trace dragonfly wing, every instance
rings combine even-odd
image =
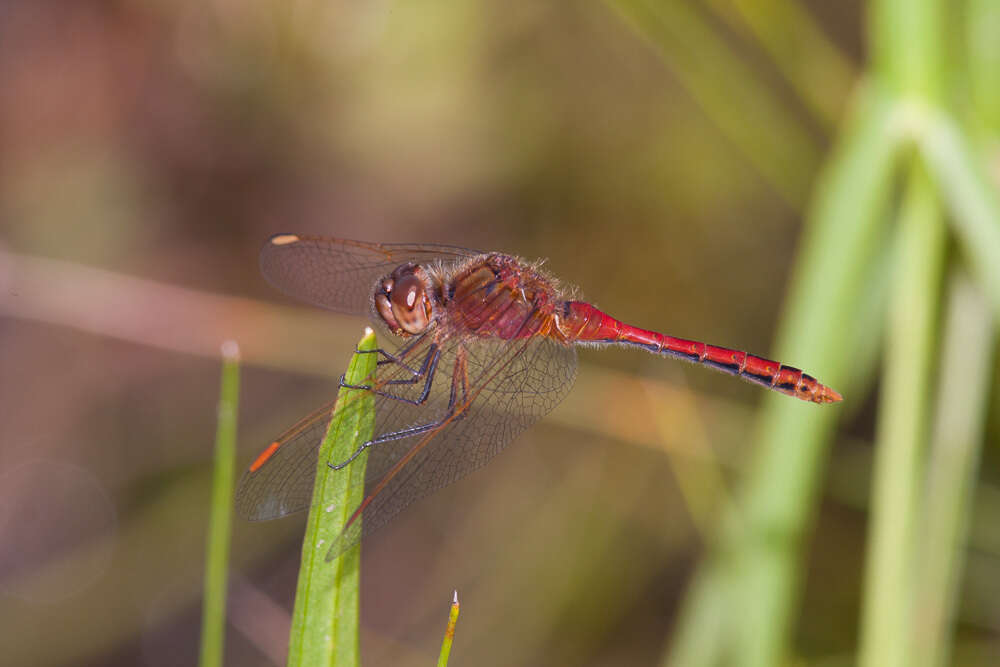
[[[331,421],[334,402],[330,402],[308,415],[273,441],[257,458],[241,478],[235,497],[236,511],[250,521],[275,519],[307,508],[311,505],[313,485],[320,446]]]
[[[576,349],[542,337],[511,341],[466,341],[443,350],[427,403],[420,407],[390,399],[379,399],[376,408],[377,432],[381,434],[428,423],[428,413],[435,415],[435,419],[447,418],[453,383],[460,382],[456,373],[468,373],[467,411],[461,419],[451,419],[435,428],[370,446],[366,471],[366,501],[359,519],[352,522],[331,549],[329,557],[334,558],[366,535],[383,526],[408,505],[483,466],[521,432],[554,408],[568,393],[575,379]],[[466,358],[464,371],[459,356]]]
[[[477,251],[453,246],[431,244],[381,244],[303,235],[279,234],[272,237],[261,250],[260,267],[263,275],[271,285],[291,296],[314,305],[340,312],[362,315],[367,315],[375,281],[389,273],[399,265],[409,262],[420,264],[438,260],[449,262],[458,261],[481,254]]]
[[[278,518],[311,507],[315,474],[319,461],[319,450],[330,424],[336,402],[333,401],[310,413],[275,439],[253,462],[240,480],[235,499],[237,511],[249,520],[266,520]],[[406,348],[403,364],[383,364],[376,369],[377,376],[383,382],[411,380],[419,366],[411,370],[408,360],[427,358],[432,339],[425,336]],[[342,404],[338,409],[344,411],[363,408],[363,402]],[[412,391],[412,385],[386,385],[396,392]],[[377,404],[386,400],[379,396]]]

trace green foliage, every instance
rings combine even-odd
[[[914,161],[908,176],[907,189],[898,222],[898,258],[893,278],[886,341],[884,387],[877,428],[878,448],[876,452],[864,606],[865,642],[862,646],[861,665],[913,665],[912,642],[898,640],[907,635],[916,581],[915,557],[918,552],[915,536],[927,437],[929,405],[934,367],[941,273],[945,238],[937,192],[922,165]]]
[[[360,664],[358,625],[360,567],[360,545],[356,545],[331,561],[326,560],[331,547],[338,538],[345,524],[363,499],[366,453],[362,453],[347,469],[335,471],[326,462],[345,460],[363,443],[371,439],[374,427],[374,397],[364,390],[341,388],[328,432],[320,449],[312,506],[307,521],[293,615],[288,664],[305,666],[322,665],[348,666]],[[358,353],[353,356],[345,378],[347,384],[360,385],[368,381],[376,367],[376,354]],[[369,330],[358,345],[358,352],[372,351],[377,347],[374,333]]]
[[[457,591],[455,591],[452,604],[450,608],[448,620],[444,637],[439,655],[438,663],[438,667],[447,667],[449,659],[460,609]]]
[[[915,555],[915,578],[919,583],[913,595],[913,619],[914,639],[911,664],[926,667],[951,664],[950,638],[954,631],[964,551],[972,510],[971,500],[975,482],[987,411],[995,338],[992,313],[981,292],[961,269],[955,269],[948,282],[946,316],[944,320],[940,387],[934,412],[937,417],[933,427],[926,459],[927,478],[916,514],[922,518],[920,532],[915,538],[921,547]]]
[[[871,331],[887,331],[881,345],[885,382],[880,400],[860,658],[863,665],[946,664],[950,614],[961,570],[960,545],[986,411],[982,407],[986,381],[979,372],[961,393],[973,407],[956,409],[948,386],[940,388],[934,401],[935,374],[952,371],[939,361],[937,332],[944,308],[941,286],[948,228],[953,232],[980,287],[1000,314],[1000,206],[975,138],[997,136],[986,119],[995,118],[997,42],[982,27],[996,24],[997,13],[991,2],[967,2],[964,16],[939,0],[876,0],[868,13],[872,67],[861,83],[836,148],[814,191],[776,347],[777,358],[806,365],[834,387],[843,387],[847,405],[862,394],[878,355],[870,345],[855,355],[861,334],[849,323],[864,322]],[[841,407],[823,410],[767,398],[761,417],[753,460],[734,509],[726,513],[712,551],[695,575],[666,663],[689,666],[727,662],[766,666],[780,664],[788,651],[798,587],[800,555],[819,494],[817,488]],[[676,33],[697,34],[702,25],[677,2],[655,11],[649,2],[612,1],[682,74],[680,80],[738,146],[754,150],[726,119],[729,108],[701,91],[724,80],[709,68],[691,79],[677,50],[695,52]],[[971,349],[950,342],[960,335],[952,325],[945,341],[956,364],[984,366],[991,357],[992,337],[981,323]],[[944,27],[963,24],[971,46],[962,53],[968,74],[952,61]],[[789,48],[755,21],[745,17],[748,27],[773,57]],[[781,61],[776,64],[814,108],[821,108],[793,69]],[[868,299],[870,278],[887,275],[888,298]],[[952,95],[971,84],[976,105],[972,110],[950,103]],[[788,5],[774,1],[766,6],[788,23],[800,19]],[[776,177],[779,171],[763,152],[752,159],[761,172]],[[975,311],[965,288],[952,288],[960,312]],[[728,18],[744,8],[719,1],[710,4]],[[903,182],[903,204],[893,213],[895,189]],[[950,461],[946,472],[937,472],[928,461]],[[888,304],[875,324],[871,305]],[[672,17],[673,32],[664,28],[664,16]],[[746,125],[756,131],[759,124],[748,118]]]
[[[229,341],[223,345],[222,376],[218,406],[216,439],[215,443],[208,536],[206,551],[205,582],[203,592],[202,628],[199,664],[203,667],[217,667],[223,665],[223,656],[231,526],[232,521],[235,460],[239,391],[239,352],[235,342]]]

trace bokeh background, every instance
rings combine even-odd
[[[197,660],[201,584],[221,342],[234,338],[243,354],[239,450],[242,467],[280,430],[331,397],[365,322],[300,306],[270,289],[257,272],[258,248],[275,232],[310,233],[368,240],[441,242],[547,259],[547,268],[603,308],[629,323],[769,355],[817,181],[869,60],[866,8],[861,2],[686,0],[646,3],[212,0],[208,2],[0,2],[0,657],[11,665],[181,665]],[[710,556],[719,516],[746,474],[762,390],[728,377],[636,352],[583,350],[578,384],[564,404],[488,466],[413,507],[362,545],[362,655],[370,665],[423,665],[435,660],[453,588],[463,603],[452,660],[459,665],[656,665],[670,645],[693,575]],[[837,411],[837,430],[795,565],[800,571],[789,649],[791,664],[852,665],[859,632],[879,376],[875,371]],[[304,518],[234,526],[227,665],[283,664]],[[959,591],[954,660],[987,665],[1000,657],[1000,488],[995,470],[998,412],[989,408]],[[961,46],[970,26],[956,21],[939,28]],[[783,361],[812,371],[824,362],[807,354]],[[996,166],[995,144],[978,135]]]

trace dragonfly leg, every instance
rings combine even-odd
[[[457,371],[453,378],[448,404],[444,413],[440,418],[429,423],[415,426],[380,435],[360,445],[348,459],[338,464],[326,463],[332,470],[341,470],[350,464],[365,450],[371,446],[429,432],[442,427],[450,421],[461,420],[466,414],[464,410],[457,410],[455,406],[459,403],[458,394],[461,390],[462,397],[461,401],[462,405],[466,405],[468,401],[467,391],[468,387],[467,373],[464,363],[459,362],[456,366],[462,366],[460,375]],[[424,400],[430,388],[430,377],[424,391]],[[436,354],[433,365],[437,364]]]
[[[416,372],[412,378],[385,381],[382,386],[393,385],[414,385],[424,378],[424,385],[421,395],[416,399],[411,399],[374,388],[372,384],[360,385],[354,385],[346,383],[346,377],[342,374],[339,386],[348,388],[369,391],[379,396],[414,405],[421,405],[426,401],[431,389],[433,380],[440,357],[440,348],[435,344],[431,344],[425,357],[420,370]]]
[[[327,463],[328,467],[334,470],[341,470],[347,466],[352,462],[365,450],[372,446],[421,434],[431,431],[445,424],[452,415],[447,413],[442,418],[431,423],[420,425],[381,435],[360,445],[348,459],[338,464]]]
[[[421,372],[410,367],[403,359],[421,342],[426,334],[422,334],[409,342],[394,354],[381,348],[377,348],[370,350],[364,350],[356,349],[355,354],[378,354],[385,358],[377,360],[377,365],[381,366],[385,364],[394,364],[403,368],[415,376],[418,376]]]
[[[380,348],[369,350],[355,350],[359,354],[379,354],[386,358],[377,361],[378,366],[388,363],[392,363],[402,367],[415,378],[420,378],[426,369],[429,355],[425,357],[422,370],[415,370],[402,360],[413,351],[426,335],[426,333],[416,337],[401,348],[394,354]],[[341,375],[339,386],[358,389],[371,390],[371,385],[348,385],[345,381],[345,375]],[[417,380],[393,380],[386,384],[414,384]],[[430,351],[436,349],[437,345],[432,345]]]

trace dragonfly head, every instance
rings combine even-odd
[[[425,272],[418,266],[408,262],[398,267],[387,277],[381,280],[374,299],[377,313],[395,335],[415,335],[424,332],[431,322],[433,312],[427,289]]]

